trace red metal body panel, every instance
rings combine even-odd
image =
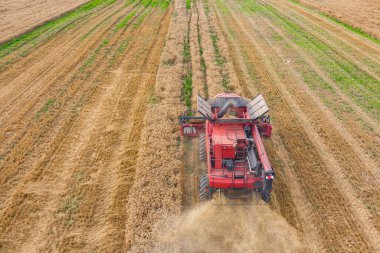
[[[264,169],[264,171],[270,171],[271,169],[271,165],[264,146],[260,135],[256,124],[253,127],[253,135],[254,139],[257,149],[259,157]]]
[[[268,138],[272,137],[271,136],[272,130],[272,125],[268,123],[262,123],[257,125],[260,133],[264,136]]]
[[[235,124],[226,123],[222,124],[215,124],[213,129],[212,136],[215,145],[218,144],[227,146],[228,145],[233,145],[237,138],[238,139],[246,139],[245,135],[244,130],[241,124]]]
[[[236,139],[246,139],[244,131],[244,124],[231,124],[229,123],[213,124],[206,122],[206,133],[208,133],[208,140],[206,143],[207,157],[208,171],[211,188],[220,188],[224,189],[239,188],[256,189],[260,187],[263,180],[262,175],[254,175],[249,172],[248,166],[246,161],[238,163],[235,163],[235,170],[230,171],[222,167],[222,160],[236,157],[235,156],[233,146]],[[245,125],[251,125],[252,133],[256,145],[259,152],[259,158],[263,165],[265,171],[270,170],[271,166],[268,158],[257,127],[254,123]],[[234,178],[237,176],[244,177],[242,178]],[[211,143],[213,143],[213,147],[211,147]]]
[[[214,126],[212,136],[215,158],[218,159],[231,159],[235,158],[235,154],[234,143],[237,139],[246,139],[243,128],[239,125],[233,124],[218,124]],[[215,168],[221,168],[220,166]]]
[[[252,112],[247,110],[247,104],[241,99],[235,99],[236,104],[231,104],[225,103],[228,107],[222,108],[223,104],[217,101],[212,105],[199,98],[201,102],[199,111],[204,117],[203,122],[198,122],[199,118],[195,117],[183,117],[181,124],[181,136],[195,136],[204,131],[206,138],[206,151],[208,172],[209,186],[212,189],[250,189],[270,192],[272,181],[274,174],[261,137],[271,137],[272,128],[269,116],[256,117],[255,119],[251,119]],[[217,95],[215,98],[241,98],[238,95],[225,93]],[[248,160],[252,161],[251,157],[254,157],[253,162],[248,162]],[[218,101],[227,101],[225,99]],[[248,109],[252,110],[252,106]]]
[[[259,156],[259,159],[263,166],[264,171],[269,171],[271,166],[261,138],[259,130],[256,122],[248,123],[214,123],[206,121],[206,140],[207,159],[210,188],[219,188],[224,189],[239,188],[256,189],[262,186],[263,176],[250,173],[247,161],[235,162],[235,168],[230,171],[223,167],[223,159],[235,159],[235,152],[236,140],[246,140],[247,138],[244,130],[244,126],[249,126],[251,129],[253,138],[256,145]],[[264,136],[270,137],[271,133],[271,125],[268,123],[261,123],[260,126]],[[241,118],[249,119],[249,115],[245,113],[245,108],[233,108]],[[231,97],[231,94],[222,94],[218,96]],[[220,109],[215,109],[215,115],[219,110]]]

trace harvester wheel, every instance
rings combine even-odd
[[[209,180],[207,174],[202,174],[200,177],[200,193],[199,191],[200,196],[200,200],[203,201],[210,199],[211,194],[210,193],[209,184]]]
[[[206,159],[206,138],[204,133],[201,133],[199,136],[199,157],[200,161],[205,161]]]
[[[270,193],[266,192],[267,191],[262,191],[261,194],[262,198],[265,202],[269,202],[270,200]]]

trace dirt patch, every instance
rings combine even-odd
[[[173,217],[158,223],[154,231],[156,245],[151,252],[172,252],[177,249],[181,252],[205,252],[203,253],[215,252],[301,252],[301,245],[295,229],[290,226],[283,217],[276,213],[267,206],[216,206],[209,203],[203,203],[196,206],[179,217]]]

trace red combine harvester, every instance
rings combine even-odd
[[[191,137],[199,137],[199,159],[207,164],[207,174],[200,175],[200,200],[206,200],[212,198],[213,193],[217,192],[222,193],[229,198],[247,198],[252,196],[254,191],[261,193],[262,199],[267,203],[270,199],[270,194],[272,190],[272,184],[275,174],[268,158],[265,148],[263,144],[262,137],[270,137],[272,129],[270,122],[270,117],[265,115],[269,110],[261,94],[250,100],[234,94],[225,93],[217,95],[212,99],[207,101],[198,95],[197,110],[202,116],[180,116],[181,135]]]

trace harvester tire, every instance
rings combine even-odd
[[[199,157],[200,161],[205,161],[206,159],[206,138],[204,133],[201,133],[199,136]]]
[[[207,174],[202,174],[200,177],[200,185],[199,192],[200,200],[203,201],[210,199],[210,196],[209,181]]]
[[[269,202],[270,200],[270,193],[266,192],[267,191],[262,191],[261,194],[262,198],[265,202]]]

